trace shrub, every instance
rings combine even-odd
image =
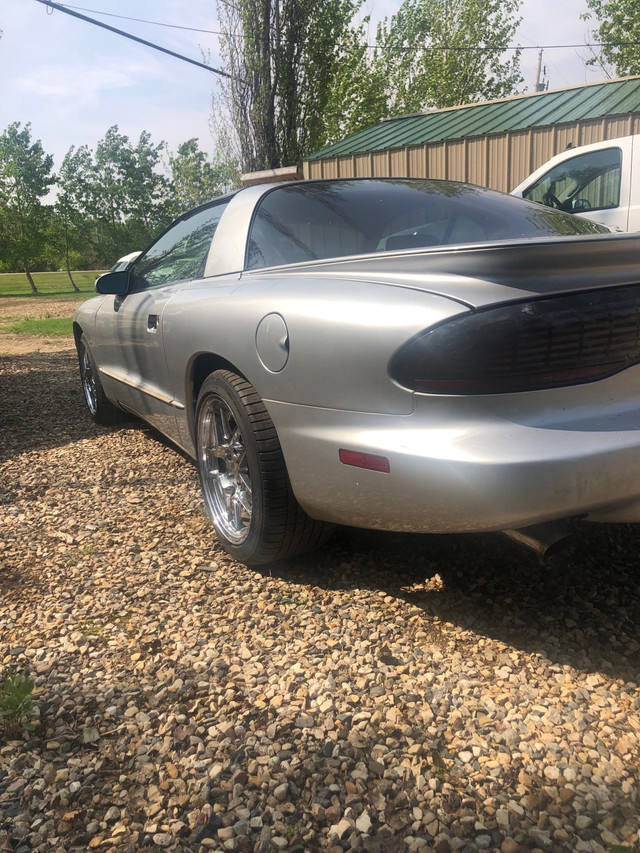
[[[0,724],[4,729],[8,739],[16,739],[20,734],[22,729],[29,731],[34,728],[28,719],[35,707],[35,703],[32,697],[34,682],[28,676],[26,672],[17,672],[9,670],[0,681]]]

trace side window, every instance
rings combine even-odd
[[[186,218],[178,221],[153,244],[133,266],[134,289],[138,290],[195,278],[200,274],[215,231],[228,202],[226,201],[198,210]]]
[[[252,269],[333,257],[353,255],[375,248],[371,241],[367,241],[361,222],[355,221],[350,218],[348,209],[341,197],[339,188],[335,193],[329,186],[315,185],[302,192],[298,186],[278,188],[267,194],[261,202],[250,229],[246,267]]]
[[[576,212],[592,209],[602,209],[613,208],[619,206],[622,151],[616,147],[591,152],[574,157],[555,166],[522,194],[524,198],[570,212]]]

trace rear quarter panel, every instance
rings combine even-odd
[[[268,407],[270,400],[332,409],[380,413],[409,414],[413,409],[413,394],[388,378],[388,364],[395,351],[414,335],[446,318],[470,310],[462,304],[439,296],[406,288],[371,284],[363,281],[320,280],[266,275],[234,281],[215,279],[188,287],[173,301],[164,318],[165,341],[174,397],[185,405],[187,413],[194,403],[190,393],[192,365],[199,356],[209,353],[225,359],[256,388]],[[261,320],[272,313],[282,316],[288,331],[289,356],[283,370],[268,370],[259,355],[255,337]]]

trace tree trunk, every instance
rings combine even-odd
[[[67,258],[66,264],[66,268],[68,276],[74,291],[78,293],[80,292],[80,290],[75,283],[71,272],[69,262]]]
[[[70,268],[69,257],[69,239],[67,223],[65,217],[65,260],[67,273],[72,286],[74,291],[79,293],[80,291],[76,285],[73,279]]]
[[[33,280],[31,273],[25,264],[24,270],[30,286],[32,293],[37,294],[38,292],[37,288]]]

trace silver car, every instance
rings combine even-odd
[[[303,181],[245,188],[184,214],[141,255],[130,269],[106,274],[96,281],[97,296],[76,310],[74,325],[83,388],[90,413],[99,424],[115,423],[127,412],[145,419],[197,460],[205,503],[221,544],[242,563],[261,564],[291,556],[322,542],[332,524],[417,532],[518,531],[563,518],[624,522],[640,520],[640,236],[606,234],[601,226],[506,195],[463,184],[408,179]]]

